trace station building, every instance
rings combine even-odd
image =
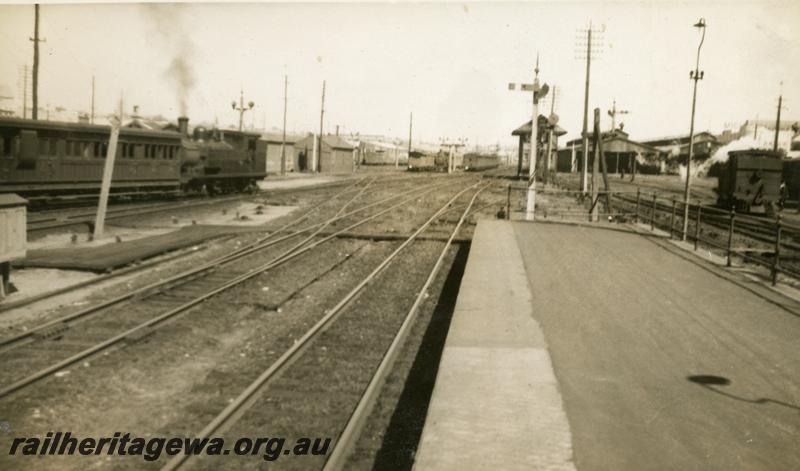
[[[644,173],[655,174],[664,172],[662,152],[658,147],[642,142],[638,142],[630,139],[629,134],[621,129],[613,129],[615,130],[602,133],[602,148],[608,173]],[[563,149],[558,152],[558,172],[582,172],[583,166],[583,149],[582,138],[569,140]],[[591,132],[588,137],[589,147],[588,163],[587,167],[591,171],[594,160],[594,147],[593,142],[594,136]]]
[[[656,148],[662,153],[662,172],[675,173],[680,165],[685,165],[688,158],[689,148],[689,135],[668,136],[650,139],[642,143]],[[693,161],[704,161],[711,157],[718,148],[722,145],[716,136],[711,133],[706,131],[702,131],[694,134],[693,140],[694,144],[693,149]]]

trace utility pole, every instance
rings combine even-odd
[[[409,129],[408,148],[408,158],[410,158],[412,150],[412,139],[413,117],[413,112],[411,112],[410,115]],[[396,167],[398,167],[398,163],[396,163]]]
[[[34,37],[28,39],[34,42],[33,72],[32,85],[32,113],[31,117],[35,120],[38,119],[38,85],[39,63],[39,42],[42,41],[39,37],[39,10],[40,6],[37,2],[35,5],[35,14]]]
[[[321,106],[320,117],[320,124],[318,150],[317,157],[315,160],[315,167],[314,171],[318,173],[321,169],[321,159],[323,136],[323,122],[325,102],[326,81],[323,79],[322,90]]]
[[[577,55],[585,54],[586,64],[584,105],[582,134],[582,160],[581,183],[581,190],[585,195],[588,191],[588,157],[589,153],[588,144],[588,121],[589,99],[590,77],[591,63],[592,55],[600,52],[601,43],[602,37],[597,37],[597,33],[603,32],[605,27],[601,30],[594,30],[590,21],[589,27],[584,30],[579,30],[580,37],[577,41],[582,42],[584,39],[583,35],[585,34],[586,47],[584,51],[578,50]]]
[[[778,142],[780,127],[780,121],[782,102],[782,95],[779,95],[776,122],[774,140],[773,147],[773,151],[778,151]]]
[[[690,79],[694,81],[692,106],[690,127],[689,146],[686,170],[686,179],[684,199],[684,210],[683,221],[682,240],[687,241],[690,197],[691,189],[691,162],[693,154],[694,123],[696,106],[697,86],[699,80],[703,78],[704,72],[699,70],[699,64],[700,50],[704,41],[706,26],[705,20],[702,18],[693,26],[702,30],[702,37],[697,51],[696,66],[694,71],[690,71]]]
[[[757,140],[758,124],[759,117],[758,114],[757,114],[755,122],[754,133],[754,140]]]
[[[585,83],[585,90],[584,107],[582,133],[582,172],[581,189],[583,193],[586,193],[587,182],[588,150],[588,111],[589,91],[590,77],[591,55],[591,45],[592,35],[591,22],[587,34],[586,68]]]
[[[92,79],[92,85],[91,104],[91,108],[90,123],[94,125],[95,113],[95,77],[93,74]]]
[[[27,119],[27,94],[28,72],[28,66],[26,65],[24,66],[23,87],[23,119]]]
[[[285,150],[286,140],[286,118],[287,114],[288,92],[288,75],[285,75],[284,88],[284,99],[283,122],[282,134],[281,157],[281,162],[280,173],[283,177],[285,175],[286,167],[286,154]]]

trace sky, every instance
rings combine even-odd
[[[611,128],[607,113],[613,103],[630,113],[619,117],[634,140],[689,133],[693,83],[688,76],[694,66],[701,33],[694,25],[702,16],[708,26],[699,61],[705,77],[698,84],[696,129],[716,132],[750,118],[774,119],[779,93],[784,95],[783,119],[800,119],[800,1],[701,1],[642,1],[410,3],[44,4],[41,8],[40,106],[61,107],[76,113],[90,109],[92,75],[96,78],[97,113],[112,112],[123,95],[127,113],[137,104],[143,114],[160,114],[173,120],[185,110],[192,121],[236,125],[239,115],[230,108],[243,89],[245,102],[253,101],[256,107],[245,114],[245,123],[279,129],[282,125],[284,75],[289,81],[287,127],[288,132],[318,131],[322,83],[326,82],[324,128],[326,132],[377,134],[406,138],[412,111],[414,139],[467,139],[469,144],[515,144],[509,133],[532,115],[531,94],[508,89],[508,82],[531,82],[538,53],[541,82],[550,85],[550,94],[541,102],[540,113],[549,115],[553,88],[557,89],[555,111],[568,139],[580,135],[584,106],[585,57],[581,36],[591,22],[600,46],[591,66],[589,105],[590,127],[593,108],[600,108],[603,129]],[[0,101],[0,107],[12,107],[21,96],[22,66],[32,63],[33,5],[0,5],[0,96],[15,97]]]

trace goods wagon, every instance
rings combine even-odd
[[[768,207],[779,202],[781,198],[781,184],[783,177],[784,163],[779,153],[765,150],[744,150],[728,152],[728,161],[719,169],[718,184],[718,205],[725,208],[733,207],[742,212],[766,212]]]
[[[468,171],[478,171],[497,168],[499,165],[499,156],[495,155],[469,153],[464,156],[464,169]]]

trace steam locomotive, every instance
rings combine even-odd
[[[266,176],[266,152],[258,152],[260,133],[194,127],[192,135],[188,134],[188,118],[180,117],[176,126],[172,124],[161,130],[156,130],[125,126],[121,128],[117,145],[111,187],[111,196],[136,196],[156,194],[180,194],[205,190],[212,194],[244,191]],[[0,118],[0,193],[16,193],[29,198],[37,199],[99,193],[110,136],[110,127],[102,125],[31,120],[15,118]]]

